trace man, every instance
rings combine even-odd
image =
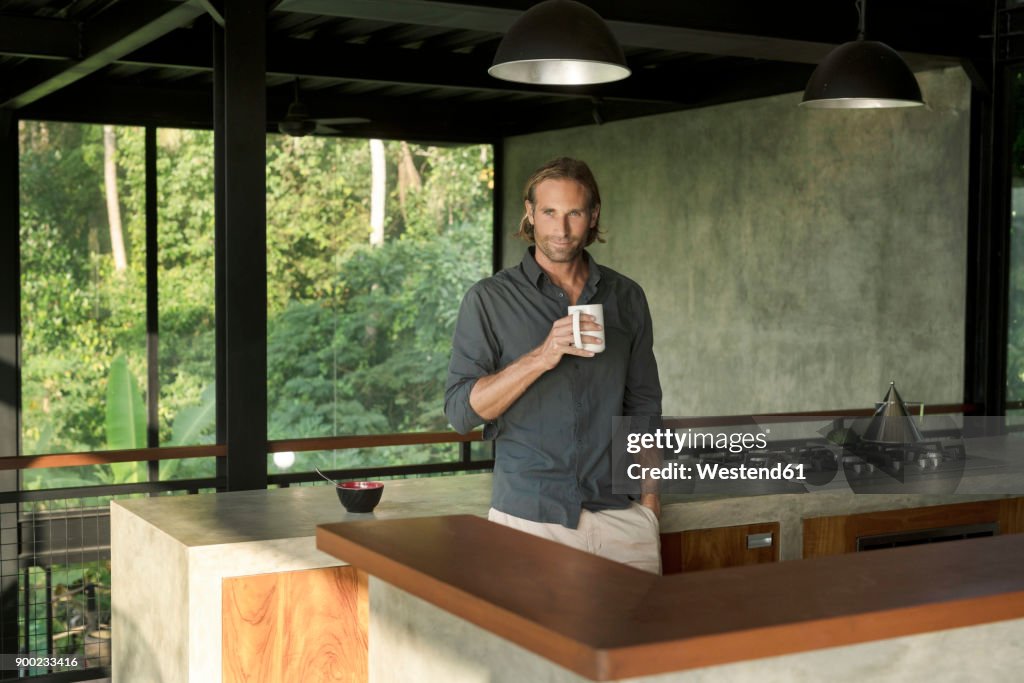
[[[592,173],[584,162],[561,157],[536,170],[527,183],[524,195],[525,213],[517,235],[531,243],[520,264],[475,284],[463,299],[456,327],[446,389],[445,412],[452,426],[462,434],[484,423],[484,438],[496,440],[491,520],[653,572],[660,573],[658,522],[660,507],[657,491],[645,488],[639,505],[627,495],[613,491],[611,445],[613,416],[661,416],[661,391],[653,349],[652,322],[644,293],[638,284],[595,262],[584,248],[599,239],[600,193]],[[570,304],[603,304],[606,349],[600,354],[574,347]],[[601,341],[589,333],[601,329],[593,315],[579,316],[583,344]]]

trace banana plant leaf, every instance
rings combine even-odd
[[[201,438],[215,422],[216,414],[215,384],[210,384],[202,392],[199,405],[187,407],[180,410],[174,419],[172,429],[172,439],[170,445],[178,446],[195,445],[205,442]]]
[[[215,423],[216,415],[216,384],[210,384],[202,392],[199,405],[183,408],[174,418],[172,426],[172,439],[168,445],[175,446],[186,446],[212,442],[214,436],[208,432]],[[170,460],[161,463],[160,477],[165,480],[177,478],[182,465],[182,460]]]
[[[146,431],[146,411],[144,401],[137,382],[128,365],[124,355],[118,355],[111,364],[108,380],[105,424],[108,449],[115,450],[141,448],[145,448],[147,444]],[[117,463],[110,466],[115,484],[141,481],[142,463]]]

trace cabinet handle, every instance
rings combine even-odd
[[[773,542],[773,534],[769,532],[762,533],[748,534],[747,537],[747,549],[758,549],[771,547]]]

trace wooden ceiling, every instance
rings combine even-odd
[[[485,73],[504,32],[535,0],[278,0],[267,3],[267,129],[275,129],[293,98],[296,79],[312,115],[319,118],[359,117],[369,122],[337,127],[345,135],[460,141],[481,140],[620,119],[802,90],[816,63],[836,45],[856,37],[857,15],[853,0],[795,0],[773,3],[754,0],[590,0],[586,2],[603,16],[622,44],[634,75],[619,83],[588,87],[537,87],[497,81]],[[14,108],[22,118],[209,127],[212,116],[213,33],[223,18],[218,0],[0,0],[0,107]],[[991,40],[995,3],[987,0],[876,0],[867,3],[867,38],[887,42],[917,70],[964,64],[974,76],[991,72]]]

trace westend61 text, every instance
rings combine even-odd
[[[627,467],[627,474],[631,479],[690,480],[695,478],[706,481],[711,480],[765,480],[798,481],[805,480],[804,465],[784,465],[780,463],[770,467],[751,467],[746,465],[724,466],[717,463],[697,463],[693,465],[686,465],[679,463],[669,463],[661,467],[644,467],[635,463]]]

